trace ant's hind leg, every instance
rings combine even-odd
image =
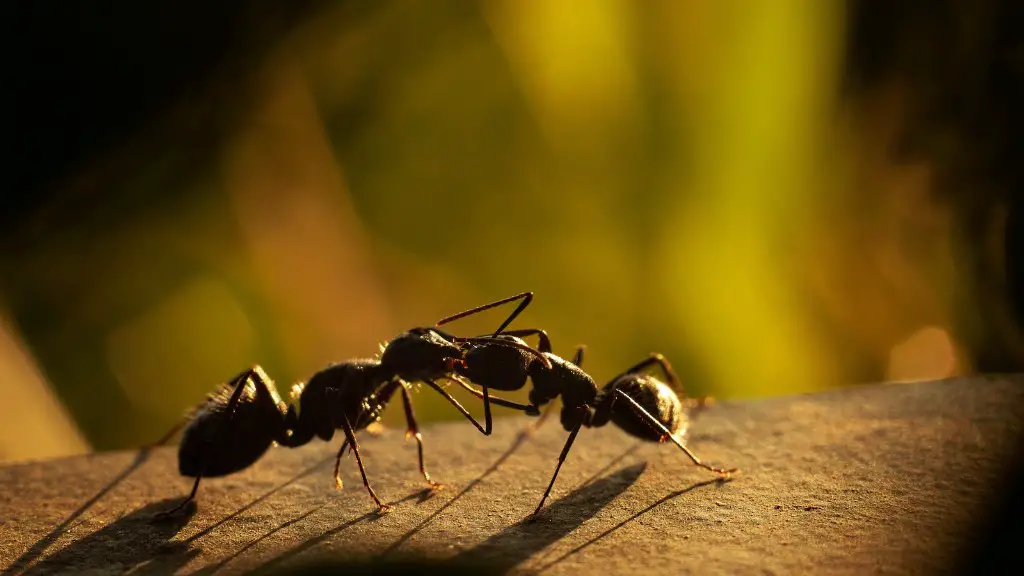
[[[226,382],[216,387],[209,393],[204,401],[187,410],[185,415],[163,436],[149,446],[154,447],[165,445],[192,420],[196,414],[210,402],[220,396],[231,394],[228,406],[232,413],[245,386],[238,386],[247,382],[251,379],[255,381],[257,386],[268,387],[269,379],[260,366],[255,366],[242,372]]]
[[[390,507],[382,502],[372,488],[368,480],[355,437],[354,431],[346,416],[342,415],[342,419],[341,423],[346,437],[346,441],[350,446],[356,460],[364,485],[371,497],[377,505],[379,513],[385,513],[389,511]],[[344,451],[344,443],[341,450]],[[339,459],[341,452],[339,450]]]
[[[586,350],[586,345],[579,345],[576,350],[572,359],[572,363],[579,367],[582,365],[584,354]]]
[[[217,397],[225,395],[231,389],[231,394],[225,406],[225,412],[228,416],[219,433],[222,439],[228,437],[233,430],[234,413],[248,382],[252,381],[256,385],[257,397],[270,401],[270,396],[266,393],[271,382],[260,366],[255,366],[242,372],[226,383],[219,386],[208,396],[206,401],[192,410],[189,416],[184,419],[160,440],[156,445],[164,444],[172,437],[201,409],[209,402],[216,401]],[[205,460],[197,474],[190,493],[181,503],[171,509],[156,514],[155,518],[165,518],[185,508],[190,502],[194,501],[206,464]]]
[[[407,422],[406,440],[410,437],[414,437],[417,441],[419,469],[425,480],[430,485],[432,489],[441,489],[443,485],[431,479],[425,467],[424,458],[424,450],[422,436],[419,430],[413,408],[411,396],[406,386],[402,384],[401,389],[404,410]]]
[[[623,376],[629,374],[633,374],[641,371],[652,365],[657,364],[661,369],[667,380],[668,385],[679,394],[685,408],[691,411],[691,415],[695,416],[701,411],[713,403],[713,399],[707,396],[703,396],[698,398],[687,398],[683,385],[668,360],[661,353],[652,353],[648,358],[638,363],[610,381],[614,381]]]
[[[165,445],[190,422],[197,412],[198,412],[213,398],[220,394],[226,394],[230,391],[234,390],[240,381],[254,373],[253,369],[248,369],[230,380],[216,387],[212,392],[208,394],[205,400],[189,409],[185,413],[173,427],[159,439],[147,447],[156,447]]]
[[[724,469],[712,466],[703,462],[680,440],[675,436],[660,422],[655,418],[630,396],[621,390],[617,389],[614,392],[622,399],[628,401],[633,409],[646,421],[648,425],[662,433],[663,437],[669,439],[675,444],[692,460],[694,464],[713,472],[725,478],[729,478],[731,474],[738,471],[736,468],[728,469]]]
[[[194,501],[202,476],[200,475],[196,477],[189,495],[177,505],[169,509],[155,514],[153,518],[160,519],[169,517],[177,513],[185,508]]]
[[[622,376],[639,372],[650,366],[657,364],[662,370],[670,386],[682,393],[683,389],[681,381],[676,374],[668,360],[661,353],[652,353],[648,358],[638,363],[621,374],[613,380],[617,379]]]

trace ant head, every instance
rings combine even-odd
[[[380,360],[382,365],[407,375],[418,375],[430,378],[438,377],[452,371],[455,366],[461,364],[464,354],[463,347],[455,343],[454,337],[434,328],[415,328],[400,335],[388,343],[383,352]]]

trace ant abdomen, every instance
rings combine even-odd
[[[632,399],[678,438],[686,433],[688,419],[678,395],[668,386],[654,376],[640,373],[626,375],[607,385],[602,391],[593,420],[593,426],[601,426],[610,420],[628,434],[645,440],[654,441],[665,440],[663,432],[655,429],[627,400],[616,393],[618,391]]]
[[[198,476],[215,477],[227,475],[249,467],[263,455],[274,441],[284,434],[284,406],[275,390],[262,386],[258,386],[250,381],[244,386],[228,427],[229,415],[226,410],[232,391],[222,389],[213,394],[191,421],[184,431],[178,452],[179,471],[183,476],[194,477]],[[259,396],[270,395],[271,402],[261,401]]]

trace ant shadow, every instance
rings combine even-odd
[[[196,510],[195,504],[188,506],[179,514],[160,522],[153,522],[154,514],[166,508],[175,499],[168,499],[143,506],[35,564],[22,574],[29,575],[62,572],[81,572],[109,570],[115,566],[126,572],[143,569],[147,572],[171,573],[190,561],[199,551],[182,542],[169,542],[189,521]]]
[[[43,555],[50,546],[66,531],[70,524],[80,517],[108,493],[147,461],[153,449],[147,447],[139,450],[134,460],[127,467],[80,506],[45,536],[39,540],[13,562],[10,568],[13,571],[23,570]]]
[[[321,468],[334,459],[331,455],[318,461],[284,482],[253,500],[242,507],[188,538],[185,542],[189,544],[208,534],[217,528],[237,517],[246,511],[270,497],[281,490]],[[305,517],[312,513],[315,509],[302,516]],[[294,523],[297,519],[285,524]]]
[[[381,513],[377,510],[373,510],[353,519],[344,522],[319,535],[309,539],[294,547],[268,560],[251,572],[257,574],[292,573],[291,569],[281,569],[281,565],[293,558],[327,540],[350,527],[372,519],[379,518]],[[295,524],[320,508],[316,508],[266,533],[248,544],[233,555],[210,568],[199,572],[203,574],[212,574],[253,546],[288,525]],[[434,491],[432,488],[425,488],[399,499],[385,503],[393,508],[400,504],[413,500],[422,501],[431,497]]]
[[[333,457],[323,458],[291,478],[183,541],[172,543],[168,541],[188,524],[197,509],[194,502],[178,513],[158,519],[157,514],[174,507],[181,499],[171,498],[149,504],[122,517],[96,532],[69,545],[26,570],[27,566],[40,557],[66,530],[68,526],[146,461],[151,449],[143,448],[129,466],[14,562],[10,569],[17,574],[21,569],[26,574],[47,573],[68,569],[79,571],[106,567],[113,563],[123,565],[126,571],[145,564],[148,571],[151,560],[158,563],[160,571],[172,571],[190,561],[199,551],[191,547],[195,541],[245,512],[274,494],[327,464]],[[311,514],[315,509],[273,530],[275,532]],[[93,560],[100,562],[95,565],[87,564]]]
[[[496,573],[488,565],[462,565],[455,567],[447,564],[443,560],[421,555],[410,555],[406,557],[394,559],[340,559],[320,558],[291,566],[288,569],[273,573],[303,576],[314,576],[343,574],[347,576],[382,576],[415,574],[419,576],[437,574],[448,576],[476,576]]]
[[[542,510],[538,518],[529,517],[505,529],[472,548],[462,552],[447,560],[445,564],[456,569],[469,566],[487,566],[489,573],[504,574],[570,533],[592,517],[635,483],[647,466],[645,462],[624,468],[610,475],[595,481],[586,483]]]
[[[518,450],[524,442],[532,438],[537,428],[530,428],[519,433],[511,445],[484,471],[451,499],[406,533],[379,555],[377,559],[383,559],[392,555],[406,542],[432,522],[441,514],[471,491],[486,478],[498,470],[510,456]],[[612,460],[589,478],[579,485],[580,489],[589,484],[609,470],[615,465],[634,452],[642,443],[638,442]]]
[[[438,516],[472,490],[481,482],[497,470],[529,437],[529,433],[521,432],[510,447],[479,476],[472,481],[449,501],[432,513],[419,524],[404,534],[394,543],[385,550],[379,557],[381,559],[394,553],[399,547],[410,539]]]
[[[659,506],[685,494],[702,487],[713,485],[720,486],[732,480],[726,478],[716,478],[696,483],[671,493],[605,531],[582,544],[563,554],[554,560],[545,564],[536,571],[539,573],[549,569],[573,555],[577,554],[592,545]]]
[[[225,558],[216,564],[204,567],[194,572],[192,576],[201,575],[207,575],[216,573],[233,560],[241,556],[254,546],[265,540],[281,530],[297,523],[303,520],[319,510],[323,509],[326,505],[325,504],[316,507],[296,517],[281,524],[248,543],[236,552]]]

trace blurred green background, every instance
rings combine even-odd
[[[167,72],[190,77],[189,89],[55,178],[39,208],[11,218],[4,230],[0,393],[8,398],[0,424],[0,460],[139,446],[158,437],[213,387],[251,363],[261,363],[283,391],[332,361],[368,356],[401,331],[485,302],[530,289],[537,298],[515,325],[544,327],[563,356],[587,343],[586,369],[600,382],[656,350],[670,358],[691,394],[735,398],[813,391],[866,382],[938,378],[977,371],[1019,370],[1024,362],[1019,326],[1007,311],[1005,219],[1012,184],[984,160],[1003,157],[1006,137],[991,128],[1009,123],[982,68],[999,58],[997,2],[889,6],[885,3],[678,0],[665,2],[508,0],[454,2],[395,0],[387,2],[307,2],[287,14],[262,2],[223,15],[238,37],[199,76],[140,63],[121,74],[130,87]],[[459,418],[438,396],[421,392],[416,399],[421,421]],[[477,334],[497,326],[500,312],[451,325],[458,333]],[[182,28],[176,58],[206,59]],[[386,413],[385,425],[403,426],[400,409]],[[196,27],[212,28],[207,13],[195,13]],[[75,102],[74,86],[58,97]],[[130,42],[110,53],[131,53]]]

